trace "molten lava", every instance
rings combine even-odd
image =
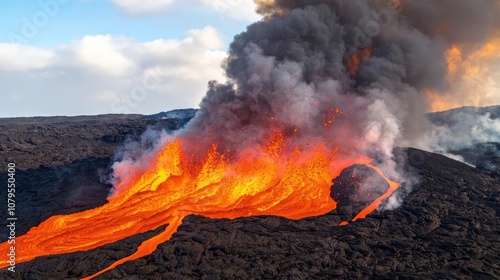
[[[168,223],[167,229],[162,233],[142,243],[136,253],[117,262],[106,269],[85,279],[90,279],[129,260],[133,260],[151,253],[162,243],[170,239],[186,216],[192,214],[201,215],[211,218],[227,218],[231,219],[259,215],[273,215],[296,219],[326,214],[336,208],[336,203],[330,196],[331,179],[339,176],[342,170],[354,164],[364,164],[370,166],[383,176],[382,170],[370,165],[372,159],[361,156],[346,158],[340,157],[339,147],[330,147],[324,143],[315,143],[311,148],[291,147],[279,133],[264,147],[246,149],[233,156],[220,153],[215,144],[202,159],[190,155],[184,149],[181,140],[173,140],[162,147],[145,171],[131,170],[131,180],[116,186],[116,191],[107,204],[94,209],[69,215],[53,216],[17,239],[18,262],[25,262],[43,255],[62,254],[93,249],[141,233],[153,230]],[[353,221],[364,217],[376,209],[379,203],[393,192],[400,185],[384,177],[390,184],[389,191],[356,216]],[[0,247],[5,252],[10,245],[5,242]],[[9,265],[2,259],[1,268]]]

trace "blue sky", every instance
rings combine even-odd
[[[242,32],[251,21],[247,19],[237,20],[227,15],[220,14],[210,7],[193,4],[183,4],[173,3],[169,9],[162,13],[138,15],[128,14],[122,11],[116,5],[109,1],[100,0],[86,1],[77,1],[73,0],[65,4],[60,4],[59,12],[51,18],[47,25],[40,29],[39,35],[28,41],[30,45],[45,47],[52,47],[79,39],[86,35],[110,34],[115,35],[125,35],[143,42],[163,38],[179,39],[183,38],[185,31],[194,28],[202,28],[207,25],[215,27],[222,33],[228,42],[236,34]],[[0,21],[1,42],[9,42],[9,33],[21,34],[24,23],[23,17],[33,22],[33,16],[44,8],[36,1],[21,1],[7,0],[0,2],[0,11],[3,11]],[[46,3],[51,1],[40,1]]]
[[[0,2],[0,82],[2,86],[0,97],[12,104],[1,109],[0,117],[51,115],[70,115],[116,113],[140,113],[147,114],[182,107],[196,107],[204,93],[208,81],[212,79],[224,80],[220,66],[233,36],[245,30],[246,26],[259,18],[254,11],[254,3],[250,0],[189,0],[56,0],[24,1],[6,0]],[[144,86],[151,79],[155,80],[154,87]]]

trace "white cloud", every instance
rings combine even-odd
[[[8,106],[1,111],[1,116],[67,115],[113,113],[154,113],[176,108],[196,107],[206,92],[207,82],[213,79],[224,80],[221,64],[227,54],[222,50],[225,45],[219,33],[212,26],[201,29],[188,31],[185,38],[181,40],[157,40],[149,42],[138,42],[128,37],[105,35],[87,36],[70,44],[47,50],[19,45],[0,44],[0,83],[3,87],[1,94],[9,98],[15,106]]]
[[[130,72],[135,66],[133,61],[126,57],[123,53],[129,45],[130,42],[125,38],[114,38],[109,35],[103,36],[102,34],[97,36],[86,36],[81,40],[77,42],[71,47],[80,61],[88,66],[102,71],[108,73],[119,76]]]
[[[255,12],[256,6],[253,0],[190,0],[188,1],[172,0],[110,0],[123,11],[128,14],[135,15],[143,15],[160,14],[166,12],[172,7],[174,3],[191,4],[203,7],[218,14],[222,18],[229,18],[241,21],[247,21],[252,22],[257,20],[261,17]]]
[[[105,102],[119,102],[120,100],[119,94],[117,92],[109,90],[104,90],[103,92],[99,92],[95,93],[94,94],[92,99],[98,102],[104,101]]]
[[[219,37],[216,29],[211,27],[206,27],[200,30],[196,29],[189,30],[187,34],[189,36],[188,40],[192,40],[195,45],[204,47],[210,49],[215,49],[223,47],[224,43],[220,36]]]
[[[51,64],[55,56],[55,54],[51,51],[23,45],[6,43],[0,43],[0,69],[10,71],[17,71],[24,70],[41,68],[46,67]]]
[[[174,0],[110,0],[119,7],[125,12],[133,15],[144,14],[153,14],[160,13],[168,9]]]
[[[204,5],[204,6],[212,9],[216,12],[222,17],[227,17],[239,20],[250,21],[256,21],[261,17],[255,12],[256,6],[253,0],[194,0],[196,3]]]

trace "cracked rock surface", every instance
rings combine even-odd
[[[371,279],[500,279],[500,178],[442,156],[414,149],[398,149],[399,164],[419,178],[398,209],[371,214],[365,219],[340,227],[339,223],[350,218],[364,202],[343,198],[339,208],[326,215],[298,220],[289,220],[278,217],[257,217],[215,220],[199,216],[188,216],[170,240],[160,245],[152,254],[123,264],[96,279]],[[133,116],[126,120],[86,120],[75,123],[58,124],[48,123],[37,124],[37,133],[27,129],[31,124],[8,124],[8,133],[0,135],[8,138],[17,145],[4,145],[0,151],[0,162],[15,161],[21,167],[17,173],[19,195],[18,214],[20,221],[19,235],[53,215],[83,211],[104,204],[110,186],[101,182],[101,173],[109,169],[113,152],[129,135],[140,135],[148,126],[158,125],[158,121],[146,120]],[[133,253],[140,243],[164,230],[166,225],[153,231],[131,237],[90,251],[41,257],[29,262],[16,265],[16,274],[0,269],[0,279],[76,279],[90,275],[108,266],[115,261]],[[343,195],[337,191],[340,186],[351,193],[357,190],[356,180],[348,180],[352,175],[373,177],[374,183],[380,180],[374,173],[362,166],[348,169],[333,183],[331,196],[337,198]],[[91,149],[81,151],[70,144],[82,137]],[[6,232],[1,231],[1,241],[6,241]],[[63,149],[52,144],[61,140]],[[0,195],[5,198],[5,191],[3,187]],[[5,173],[1,173],[1,180],[5,181]],[[32,145],[43,147],[40,151]]]

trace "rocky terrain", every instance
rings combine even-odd
[[[6,119],[0,119],[0,164],[6,164],[10,162],[15,162],[18,169],[24,170],[42,167],[51,167],[62,166],[74,161],[94,157],[113,157],[116,148],[126,140],[137,138],[149,127],[157,129],[175,130],[179,128],[195,115],[188,109],[188,115],[178,118],[162,118],[160,114],[151,116],[133,115],[113,115],[66,117],[16,118]]]
[[[348,169],[333,183],[331,196],[339,200],[339,208],[327,215],[295,221],[277,217],[256,217],[231,220],[213,220],[198,216],[187,216],[173,237],[148,256],[123,264],[96,279],[329,279],[333,278],[354,279],[362,278],[395,279],[500,279],[500,178],[490,171],[477,169],[442,156],[414,149],[398,149],[398,164],[417,176],[419,182],[412,185],[400,208],[371,215],[365,219],[340,228],[339,223],[349,218],[367,202],[353,201],[341,193],[356,191],[358,180],[349,180],[353,175],[374,177],[374,183],[381,181],[376,175],[362,167]],[[102,182],[102,175],[108,172],[115,150],[130,137],[137,137],[151,126],[173,131],[184,124],[190,117],[177,119],[161,113],[157,116],[113,116],[30,119],[0,119],[0,163],[5,164],[12,161],[17,163],[19,236],[52,215],[83,211],[103,204],[111,186]],[[90,251],[38,258],[30,262],[17,265],[18,273],[12,274],[5,269],[0,271],[0,279],[76,279],[93,274],[134,251],[141,242],[165,228],[161,227],[155,231],[135,236]],[[469,152],[471,157],[488,156],[487,152],[478,154],[472,147]],[[0,231],[1,242],[6,241],[7,231]],[[0,173],[0,180],[6,181],[6,173]],[[2,187],[0,196],[5,198],[6,192]],[[494,160],[495,152],[487,159]]]
[[[105,182],[106,174],[110,169],[116,151],[125,141],[137,139],[147,128],[171,131],[179,129],[193,116],[189,109],[187,117],[161,119],[157,116],[127,115],[114,115],[66,117],[24,118],[0,119],[0,163],[7,168],[7,164],[11,162],[16,163],[17,199],[17,217],[24,222],[18,224],[17,234],[21,235],[31,228],[54,214],[67,214],[97,207],[105,203],[111,186]],[[5,240],[8,232],[0,230],[0,240]],[[8,181],[4,170],[0,175],[0,181]],[[0,188],[0,195],[6,198],[6,188]],[[6,213],[2,212],[2,218]]]
[[[477,168],[487,172],[494,176],[500,176],[500,106],[491,106],[487,107],[464,107],[442,112],[428,114],[428,119],[436,126],[445,131],[449,139],[445,145],[449,153],[461,156],[465,162],[469,163]]]

